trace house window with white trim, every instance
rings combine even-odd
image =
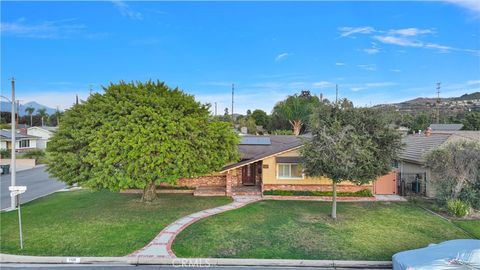
[[[279,180],[280,179],[302,179],[304,178],[303,169],[301,165],[302,164],[294,163],[280,163],[277,168],[277,172]]]
[[[28,140],[22,140],[20,141],[19,142],[19,148],[26,148],[30,147],[30,141]]]

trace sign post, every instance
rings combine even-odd
[[[23,193],[27,190],[27,187],[25,186],[9,186],[10,194],[10,195],[14,200],[16,196],[16,203],[18,207],[18,213],[19,227],[20,247],[22,250],[23,248],[23,237],[22,228],[21,215],[21,211],[19,195]]]

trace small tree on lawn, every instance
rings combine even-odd
[[[431,178],[437,188],[438,196],[445,200],[458,198],[465,199],[462,195],[470,197],[477,197],[477,201],[468,201],[473,206],[479,202],[480,191],[477,189],[480,185],[480,142],[472,140],[462,140],[449,143],[446,146],[435,149],[426,156],[426,164],[429,168],[431,172]],[[468,193],[474,193],[475,196],[468,196]]]
[[[78,183],[91,188],[115,191],[128,188],[143,188],[142,201],[153,201],[156,197],[156,185],[163,183],[174,184],[178,178],[199,176],[220,170],[227,163],[238,159],[237,146],[239,139],[229,123],[212,120],[209,114],[209,107],[196,102],[193,96],[188,95],[177,89],[170,88],[163,83],[150,81],[145,83],[124,83],[112,84],[104,88],[105,94],[92,94],[87,101],[74,105],[71,109],[66,111],[58,130],[47,146],[51,156],[49,164],[50,173],[69,184]]]
[[[336,107],[324,104],[318,107],[311,118],[312,123],[310,129],[313,138],[307,140],[301,152],[304,157],[304,171],[307,176],[316,177],[324,176],[332,180],[333,201],[331,218],[336,219],[336,206],[337,202],[336,193],[337,184],[345,181],[349,181],[359,185],[368,183],[391,171],[393,161],[396,157],[398,151],[401,147],[401,135],[390,127],[388,121],[377,111],[373,109],[363,109],[348,107]]]

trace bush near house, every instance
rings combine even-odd
[[[4,159],[6,158],[10,158],[11,156],[11,151],[7,149],[1,149],[0,152],[0,158]]]
[[[447,205],[448,213],[453,216],[458,217],[463,217],[469,214],[469,205],[458,199],[451,199],[447,201]]]
[[[306,191],[286,190],[267,190],[262,193],[265,195],[291,196],[333,196],[333,192],[331,191]],[[364,189],[356,192],[337,192],[337,196],[344,197],[373,197],[372,191],[368,189]]]
[[[46,156],[46,152],[40,149],[33,149],[25,152],[22,152],[19,156],[19,158],[35,159],[36,163],[40,163],[45,160],[44,159]]]

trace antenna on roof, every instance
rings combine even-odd
[[[440,102],[441,102],[440,98],[440,94],[441,82],[437,82],[437,88],[436,86],[437,92],[436,109],[436,123],[439,124],[440,122]]]

